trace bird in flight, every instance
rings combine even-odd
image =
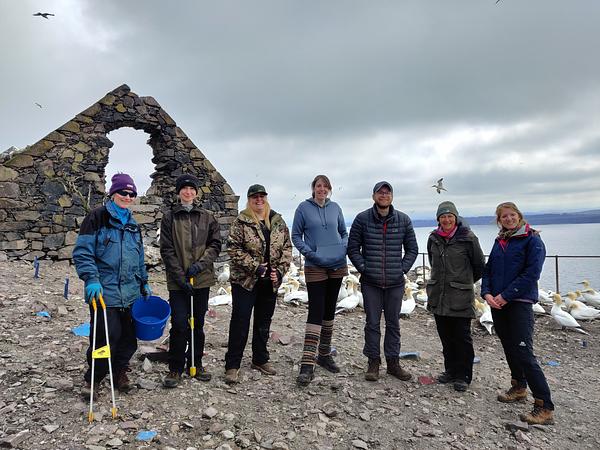
[[[435,188],[438,194],[440,194],[442,189],[443,190],[446,191],[446,190],[443,186],[443,178],[439,178],[441,179],[437,180],[437,184],[430,186],[434,188]]]
[[[34,104],[40,108],[43,108],[43,106],[37,102],[34,102]]]
[[[38,16],[42,17],[46,19],[49,19],[48,15],[49,16],[55,16],[54,14],[45,12],[47,13],[38,12],[38,13],[32,15],[34,16]]]

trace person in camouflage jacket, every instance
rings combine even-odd
[[[244,349],[248,338],[251,314],[254,308],[254,316],[252,346],[252,362],[251,367],[267,375],[277,374],[269,363],[269,354],[267,349],[271,320],[275,309],[277,290],[290,265],[292,253],[289,231],[281,215],[271,210],[267,200],[267,193],[262,185],[252,185],[248,191],[248,207],[240,213],[231,226],[227,244],[227,251],[231,259],[230,278],[232,289],[232,313],[229,330],[228,349],[226,356],[226,372],[225,381],[230,384],[237,382]]]

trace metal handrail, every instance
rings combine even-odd
[[[559,258],[590,258],[594,259],[596,258],[600,258],[600,255],[546,255],[546,259],[554,259],[555,273],[555,282],[556,292],[560,292]],[[422,257],[422,266],[425,267],[426,265],[426,261],[427,253],[419,252]],[[426,274],[424,270],[423,277],[425,281],[426,278]],[[484,255],[487,259],[490,255]],[[429,265],[426,266],[429,267]]]

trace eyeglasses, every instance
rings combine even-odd
[[[122,190],[114,191],[121,196],[125,197],[127,196],[131,198],[134,198],[138,195],[134,192]]]
[[[377,195],[384,196],[391,196],[392,194],[392,192],[388,191],[379,190],[378,192],[377,190]]]

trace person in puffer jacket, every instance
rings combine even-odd
[[[294,218],[292,230],[292,241],[294,245],[305,258],[304,270],[308,296],[308,312],[303,351],[297,383],[301,386],[307,386],[314,378],[315,356],[317,364],[334,374],[340,371],[331,354],[331,346],[333,331],[335,308],[343,277],[348,274],[346,255],[348,233],[342,211],[339,205],[329,199],[332,188],[329,178],[324,175],[317,175],[311,183],[312,196],[297,207]]]
[[[85,299],[88,304],[93,297],[98,301],[101,294],[106,305],[106,309],[112,366],[115,378],[114,383],[119,391],[128,391],[131,387],[127,374],[130,360],[137,348],[137,341],[131,311],[132,303],[141,295],[147,296],[151,295],[144,259],[144,249],[140,229],[129,209],[138,193],[133,179],[128,174],[118,173],[112,177],[108,200],[105,205],[92,210],[83,220],[73,252],[73,259],[79,278],[85,282]],[[87,352],[88,369],[84,376],[87,386],[84,390],[84,395],[89,395],[90,383],[95,382],[95,393],[97,386],[109,372],[108,359],[100,358],[96,360],[94,380],[91,380],[92,346],[93,332],[90,332],[90,343]],[[91,330],[96,326],[96,349],[106,345],[104,322],[100,306],[97,302],[99,310],[97,324],[93,321],[94,312],[90,304]]]
[[[526,401],[527,395],[527,385],[531,389],[534,399],[533,412],[520,415],[521,420],[531,424],[553,424],[554,405],[551,399],[551,392],[544,374],[533,352],[533,339],[534,317],[532,305],[538,301],[538,283],[546,256],[545,246],[538,232],[530,227],[515,204],[511,202],[505,202],[496,207],[496,220],[500,230],[492,249],[482,277],[481,295],[490,306],[495,330],[502,344],[511,375],[511,387],[504,393],[498,394],[498,401],[509,403]]]
[[[381,332],[380,323],[382,311],[385,317],[385,325],[384,352],[387,364],[387,373],[406,382],[412,375],[399,365],[400,342],[400,328],[399,319],[404,291],[404,276],[411,268],[418,255],[418,247],[411,220],[407,215],[392,207],[393,191],[391,184],[385,181],[379,181],[373,188],[373,206],[357,215],[352,224],[348,244],[348,256],[355,267],[361,274],[361,284],[366,314],[364,354],[368,359],[368,367],[364,378],[369,381],[377,381],[379,377]]]
[[[174,388],[181,382],[181,376],[186,366],[191,367],[191,329],[189,320],[191,312],[191,302],[194,301],[194,353],[195,377],[201,381],[210,381],[211,375],[202,364],[205,342],[204,323],[207,310],[210,287],[216,283],[213,263],[219,255],[221,248],[220,227],[213,214],[195,203],[198,196],[200,180],[192,174],[183,174],[177,178],[175,185],[179,203],[173,205],[164,215],[161,222],[160,247],[161,257],[165,265],[171,310],[171,325],[169,343],[169,372],[163,381],[163,387]]]
[[[474,283],[481,278],[485,261],[478,239],[458,213],[456,206],[450,200],[439,204],[436,215],[439,226],[429,234],[427,249],[432,274],[427,281],[427,309],[434,314],[437,330],[442,344],[444,363],[444,372],[437,377],[439,383],[452,383],[455,391],[465,392],[472,379],[474,353],[471,334],[471,319],[475,317],[473,302],[474,296]]]

